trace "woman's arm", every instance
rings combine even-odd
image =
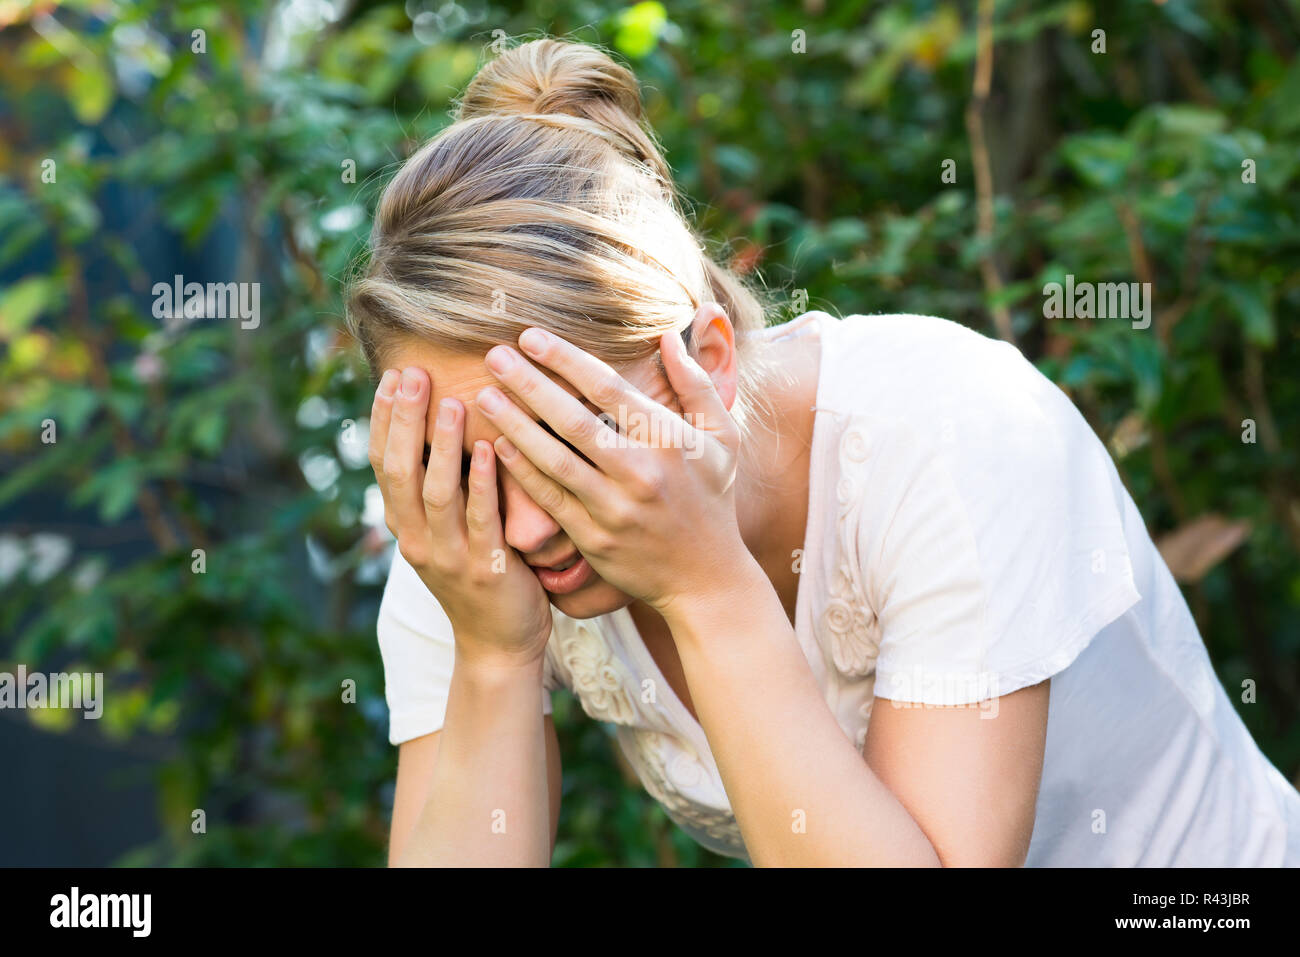
[[[385,518],[402,554],[445,611],[455,636],[455,654],[445,717],[426,786],[413,786],[416,794],[428,794],[403,846],[393,848],[391,857],[403,865],[548,865],[552,826],[542,708],[544,651],[552,626],[549,603],[535,575],[505,543],[494,455],[486,440],[475,443],[464,488],[461,483],[465,408],[450,397],[440,402],[426,467],[422,464],[432,386],[426,370],[410,366],[400,374],[388,369],[377,390],[371,419],[370,460],[385,503]],[[403,802],[400,819],[407,820],[409,799]],[[497,567],[498,555],[505,555],[505,567]]]
[[[697,710],[752,860],[760,866],[1017,866],[1023,864],[1032,830],[1046,731],[1048,682],[986,702],[981,707],[927,708],[876,699],[864,754],[859,756],[825,703],[776,595],[755,563],[728,589],[678,604],[667,616]]]
[[[920,825],[946,866],[1024,866],[1032,834],[1046,739],[1050,678],[1039,683],[975,705],[940,707],[876,698],[863,752],[868,764]]]
[[[397,866],[415,827],[430,799],[434,772],[440,748],[441,730],[400,744],[393,816],[390,831],[389,866]],[[553,856],[557,833],[561,798],[562,764],[557,735],[551,715],[545,715],[544,719],[550,824],[550,848]]]
[[[693,700],[752,861],[758,866],[927,866],[940,864],[936,851],[903,806],[863,761],[826,705],[776,595],[761,569],[751,559],[736,578],[737,586],[675,603],[665,618],[673,634]]]
[[[559,754],[552,719],[540,712],[541,662],[521,666],[459,662],[453,671],[444,726],[427,746],[420,740],[419,764],[406,766],[406,789],[403,794],[403,770],[399,763],[398,793],[395,802],[390,861],[398,866],[549,866],[559,808]],[[412,808],[419,808],[412,822]]]

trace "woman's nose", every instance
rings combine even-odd
[[[539,550],[562,529],[549,513],[536,504],[518,483],[502,467],[501,476],[504,498],[504,533],[507,544],[526,556]]]

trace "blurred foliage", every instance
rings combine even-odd
[[[1188,598],[1231,698],[1247,677],[1259,683],[1259,704],[1238,706],[1264,751],[1292,779],[1300,768],[1300,504],[1294,443],[1300,412],[1295,312],[1300,303],[1300,5],[1294,0],[1099,3],[1008,0],[995,4],[992,84],[986,98],[971,99],[980,50],[972,9],[952,2],[580,2],[237,3],[0,2],[0,369],[0,502],[8,519],[0,547],[0,663],[103,669],[112,689],[98,734],[164,744],[157,794],[163,837],[124,861],[178,864],[381,864],[395,776],[373,622],[391,547],[364,456],[371,385],[340,324],[339,282],[362,245],[379,187],[403,157],[446,123],[452,99],[501,39],[563,34],[616,48],[642,78],[651,119],[705,232],[726,259],[788,301],[776,322],[804,310],[941,314],[993,335],[999,315],[1018,345],[1070,394],[1109,446],[1155,537],[1222,513],[1250,530],[1183,576]],[[557,865],[725,864],[684,836],[620,768],[607,733],[561,692],[554,707],[566,762]],[[1117,320],[1044,319],[1042,286],[1070,274],[1083,281],[1153,282],[1156,319],[1146,331]],[[152,284],[170,282],[181,261],[188,281],[261,282],[261,324],[156,319]],[[988,227],[981,229],[977,166],[989,168]],[[60,522],[25,520],[31,502],[54,501]],[[190,833],[191,809],[207,811],[208,833]],[[1255,420],[1258,441],[1242,442],[1243,419]],[[974,116],[987,151],[972,148]]]

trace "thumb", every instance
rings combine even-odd
[[[688,413],[690,424],[696,428],[717,431],[724,429],[730,421],[730,415],[706,370],[691,357],[679,333],[670,331],[660,338],[660,349],[666,374],[684,412]]]

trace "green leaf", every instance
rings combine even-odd
[[[1159,107],[1156,116],[1161,132],[1164,136],[1198,139],[1206,137],[1223,130],[1227,123],[1225,116],[1219,111],[1184,105]]]
[[[1125,181],[1129,167],[1135,159],[1135,147],[1131,142],[1110,134],[1085,134],[1071,137],[1065,141],[1062,151],[1065,160],[1087,184],[1109,189],[1119,187]]]
[[[63,286],[55,278],[44,276],[33,276],[21,280],[0,293],[0,341],[11,340],[26,330],[36,318],[45,312],[59,309],[64,300]]]
[[[1229,309],[1240,320],[1247,340],[1253,344],[1265,348],[1270,348],[1276,343],[1276,332],[1273,315],[1271,291],[1267,283],[1223,282],[1220,289]]]
[[[115,91],[113,77],[97,61],[87,58],[78,60],[66,75],[65,89],[74,113],[80,122],[90,125],[98,123],[107,112],[113,101]]]
[[[653,52],[657,45],[663,28],[667,21],[667,12],[663,4],[652,0],[646,0],[626,9],[618,15],[614,46],[631,59],[641,59]]]
[[[209,411],[199,417],[193,428],[191,439],[196,447],[207,454],[214,455],[220,450],[225,433],[226,419],[222,409],[218,408]]]

